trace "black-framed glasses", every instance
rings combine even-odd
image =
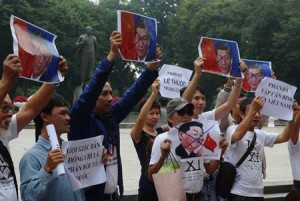
[[[8,110],[12,110],[13,111],[15,107],[15,105],[14,104],[10,104],[2,103],[0,107],[2,109],[2,113],[6,113],[10,111]]]
[[[189,116],[193,116],[193,111],[194,107],[192,105],[188,105],[186,106],[181,109],[177,111],[177,114],[180,116],[184,116],[186,114]]]

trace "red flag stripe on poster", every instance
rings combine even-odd
[[[204,143],[204,147],[213,152],[214,152],[214,150],[217,146],[217,144],[214,140],[214,139],[210,137],[209,132],[206,137],[206,139]]]

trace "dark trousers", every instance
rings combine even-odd
[[[158,201],[157,193],[156,192],[155,187],[151,187],[147,188],[143,188],[138,190],[138,201]]]
[[[264,199],[264,197],[249,197],[243,196],[232,194],[231,193],[230,199],[229,197],[228,201],[263,201]]]
[[[291,190],[287,195],[285,199],[285,201],[293,201],[300,200],[300,181],[298,181],[294,180],[293,188]]]
[[[198,192],[200,193],[186,193],[186,195],[187,201],[203,201],[203,196],[202,192]]]

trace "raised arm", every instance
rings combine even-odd
[[[202,68],[205,61],[205,58],[201,57],[198,57],[194,62],[194,68],[195,70],[194,75],[192,79],[188,85],[186,89],[182,95],[182,98],[188,101],[189,102],[191,102],[196,91],[197,86],[199,81],[202,74]]]
[[[222,105],[218,107],[215,111],[215,119],[218,120],[220,119],[229,113],[235,106],[238,102],[238,98],[239,99],[242,82],[243,80],[239,78],[237,78],[230,94],[227,101]],[[245,68],[247,68],[245,63],[242,60],[240,64],[240,68],[243,72]]]
[[[264,100],[260,97],[255,97],[250,106],[250,108],[247,114],[242,114],[245,115],[243,119],[239,124],[237,128],[233,134],[231,139],[231,143],[234,143],[242,139],[249,129],[252,121],[257,113],[259,112],[262,107],[264,103]]]
[[[294,114],[293,116],[293,120],[288,122],[285,127],[282,133],[279,134],[276,139],[274,143],[276,144],[285,142],[291,139],[292,143],[295,144],[297,143],[299,133],[300,117],[300,113],[298,103],[295,101],[293,104],[293,110]]]
[[[23,69],[22,69],[20,61],[18,57],[18,56],[11,54],[7,56],[3,63],[3,72],[2,77],[0,81],[0,102],[1,104],[4,100],[10,89],[13,85],[15,83],[16,83]]]
[[[152,105],[154,101],[157,96],[159,90],[160,84],[158,79],[156,79],[152,85],[152,92],[150,96],[147,100],[140,111],[138,116],[135,122],[135,124],[130,134],[131,136],[131,137],[135,143],[139,143],[141,139],[141,133],[143,129],[146,119],[148,114],[151,109]]]
[[[28,123],[34,119],[47,104],[50,99],[56,88],[56,86],[52,84],[48,84],[44,83],[36,93],[32,96],[21,110],[16,114],[17,122],[17,131],[20,132]],[[59,65],[59,69],[64,77],[68,70],[68,68],[67,61],[62,56]]]

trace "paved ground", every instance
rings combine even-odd
[[[265,150],[267,158],[267,179],[265,180],[265,184],[268,185],[275,183],[282,184],[291,183],[292,177],[289,159],[287,148],[287,144],[283,143],[285,144],[275,145],[273,149],[267,148]],[[130,129],[121,129],[121,153],[123,164],[125,194],[137,194],[138,185],[138,181],[140,173],[140,167],[138,159],[133,144],[129,135]],[[24,129],[20,134],[19,138],[11,142],[10,145],[17,176],[19,182],[19,162],[22,156],[34,143],[34,129]],[[265,128],[263,129],[272,132],[279,132],[283,130],[283,127],[279,126],[273,128]]]

